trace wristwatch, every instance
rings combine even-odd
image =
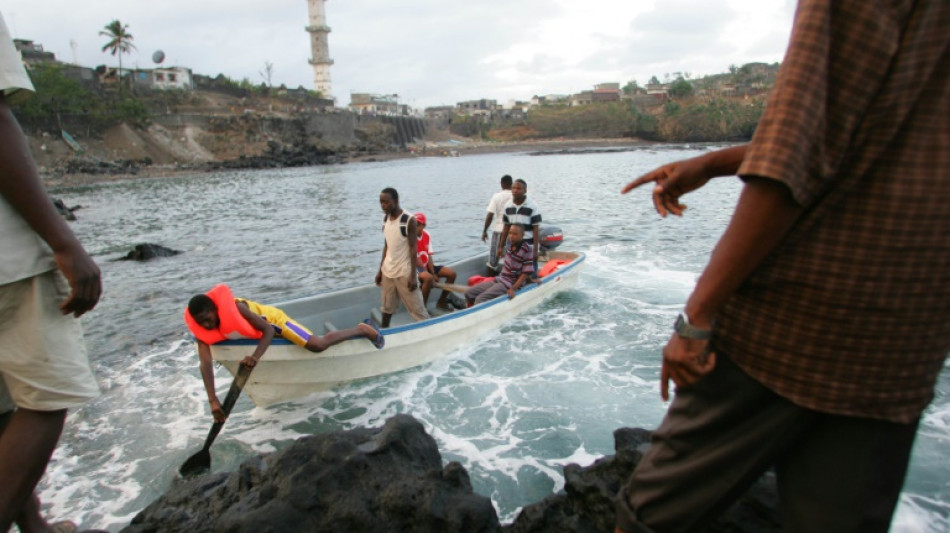
[[[703,340],[709,340],[712,336],[712,330],[707,330],[698,328],[690,324],[688,316],[684,309],[678,316],[674,326],[674,332],[681,337],[688,339]]]

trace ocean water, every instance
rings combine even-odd
[[[103,396],[70,414],[63,437],[39,489],[47,514],[116,532],[173,484],[180,463],[201,447],[211,422],[193,348],[180,317],[189,297],[224,281],[238,294],[267,303],[372,282],[381,254],[379,191],[388,185],[399,189],[403,208],[426,213],[439,263],[467,257],[485,249],[480,238],[487,202],[504,173],[526,180],[546,222],[563,228],[566,249],[585,251],[588,257],[577,286],[503,326],[500,330],[429,365],[353,383],[295,402],[257,409],[247,398],[240,399],[212,450],[214,471],[233,469],[249,455],[277,450],[303,435],[379,425],[397,412],[415,415],[438,442],[444,461],[458,460],[468,470],[476,491],[491,498],[503,523],[513,520],[521,508],[563,488],[562,466],[571,463],[585,465],[613,452],[613,431],[621,426],[655,428],[667,407],[659,398],[659,353],[673,322],[732,212],[741,185],[734,179],[717,180],[684,200],[690,206],[684,219],[660,219],[652,209],[648,189],[620,196],[621,185],[659,164],[700,153],[708,147],[678,146],[613,153],[560,155],[497,154],[263,171],[234,172],[121,182],[52,191],[69,205],[83,205],[73,226],[104,272],[105,293],[97,309],[83,317],[87,343]],[[950,372],[943,372],[935,399],[922,421],[909,475],[892,530],[900,533],[950,532]],[[142,263],[113,261],[143,241],[182,250],[182,255]],[[219,367],[217,383],[222,394],[231,377]]]

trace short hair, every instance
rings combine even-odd
[[[511,187],[512,183],[513,180],[511,176],[506,174],[501,179],[501,185],[504,187]]]
[[[205,294],[198,294],[191,298],[188,304],[188,310],[192,317],[194,317],[200,314],[210,311],[216,311],[217,308],[213,300]]]
[[[399,198],[398,193],[395,188],[390,187],[386,187],[388,188],[384,188],[381,192],[382,193],[388,194],[393,200],[398,202]]]
[[[527,184],[525,180],[518,178],[520,179],[515,180],[516,183],[519,183],[523,185],[526,191],[528,189]]]

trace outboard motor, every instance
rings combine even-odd
[[[563,241],[563,234],[560,228],[558,227],[547,225],[541,225],[539,231],[540,242],[539,245],[541,254],[556,249]]]

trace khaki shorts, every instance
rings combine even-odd
[[[58,271],[51,271],[33,277],[0,286],[0,379],[0,409],[5,397],[18,407],[41,411],[52,411],[80,406],[90,399],[98,396],[99,390],[89,365],[79,320],[70,315],[62,315],[58,307],[69,295],[68,283]]]
[[[416,321],[427,320],[429,316],[423,301],[422,293],[419,286],[413,291],[408,290],[409,275],[397,278],[391,278],[383,275],[381,279],[381,313],[393,314],[397,311],[400,300],[403,302],[412,318]]]

